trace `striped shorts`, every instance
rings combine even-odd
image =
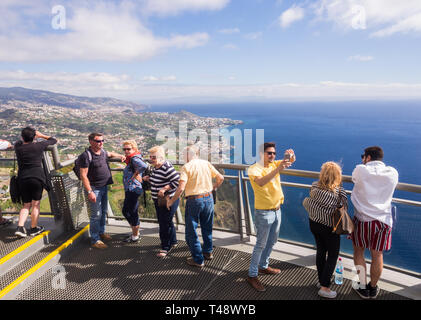
[[[390,250],[391,246],[391,242],[392,228],[386,224],[376,220],[368,222],[363,222],[354,217],[354,231],[351,236],[354,246],[379,251],[385,251]]]

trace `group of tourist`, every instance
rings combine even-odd
[[[367,147],[361,156],[362,164],[357,165],[352,174],[352,180],[354,184],[351,198],[354,208],[354,230],[351,236],[354,249],[354,263],[357,268],[360,282],[355,290],[362,299],[375,299],[379,292],[377,284],[380,278],[383,268],[383,251],[390,250],[391,246],[391,233],[393,225],[391,202],[393,194],[398,182],[398,172],[393,167],[387,166],[383,163],[384,152],[379,146]],[[256,243],[252,255],[247,281],[256,291],[265,291],[264,287],[258,278],[258,274],[279,274],[281,270],[268,266],[269,259],[272,249],[278,238],[281,224],[281,206],[284,201],[279,175],[281,171],[290,166],[295,160],[294,150],[286,150],[284,160],[275,160],[276,152],[275,143],[265,143],[260,157],[260,161],[249,167],[248,171],[255,198],[255,224],[257,232]],[[326,298],[335,298],[338,294],[330,289],[331,279],[338,259],[340,246],[340,236],[333,231],[333,215],[339,206],[343,206],[347,210],[348,206],[346,193],[342,185],[342,169],[336,162],[327,162],[322,165],[319,180],[312,184],[309,197],[304,198],[303,205],[309,214],[309,226],[316,243],[316,264],[319,282],[319,296]],[[372,261],[370,271],[370,281],[367,285],[366,264],[364,254],[366,249],[370,250]]]
[[[179,205],[180,196],[184,193],[186,199],[185,214],[185,237],[192,256],[185,261],[190,265],[201,268],[206,260],[213,260],[213,246],[212,233],[214,214],[213,192],[223,183],[224,178],[211,163],[198,157],[198,149],[194,146],[185,147],[184,156],[185,163],[178,173],[169,161],[165,160],[165,150],[160,145],[149,149],[150,169],[133,140],[124,141],[122,145],[123,155],[103,150],[104,136],[100,133],[91,133],[88,138],[90,147],[78,157],[77,164],[80,168],[80,177],[88,200],[90,212],[90,233],[92,248],[107,249],[106,242],[112,239],[105,231],[108,202],[107,186],[113,183],[111,172],[107,158],[117,158],[126,163],[123,174],[125,197],[122,212],[133,230],[125,241],[129,243],[139,241],[139,197],[144,191],[144,183],[148,182],[158,218],[161,248],[156,256],[163,258],[178,244],[173,219]],[[351,236],[354,249],[354,264],[359,267],[360,285],[355,290],[363,299],[375,299],[378,294],[378,284],[383,268],[383,252],[391,248],[391,231],[393,224],[391,209],[392,196],[398,181],[398,171],[383,163],[383,151],[379,146],[365,148],[361,164],[357,165],[352,174],[354,185],[351,198],[354,208],[354,231]],[[260,160],[247,170],[254,193],[255,205],[254,223],[256,227],[256,239],[246,280],[256,291],[266,291],[258,277],[259,274],[277,275],[281,270],[269,266],[269,259],[274,246],[278,240],[281,223],[281,206],[284,202],[284,195],[281,187],[280,173],[291,165],[296,159],[292,148],[285,151],[283,160],[276,160],[276,143],[264,143],[260,152]],[[316,261],[319,284],[318,294],[325,298],[335,298],[337,293],[329,288],[339,254],[340,236],[333,232],[333,215],[339,203],[348,208],[347,196],[342,184],[342,169],[336,162],[327,162],[322,165],[319,180],[313,183],[308,197],[302,202],[309,215],[309,226],[317,246]],[[14,145],[19,168],[19,184],[24,204],[20,214],[16,235],[22,237],[41,233],[45,228],[38,226],[40,202],[43,189],[49,189],[41,164],[42,153],[50,145],[55,144],[57,140],[28,127],[22,130],[22,139]],[[371,254],[370,282],[366,284],[365,249],[369,249]],[[31,228],[28,233],[24,226],[31,208]],[[197,232],[199,222],[203,241],[202,247]],[[34,143],[34,138],[43,138],[42,142]],[[12,145],[4,143],[0,145],[4,149]],[[0,224],[5,221],[0,215]]]

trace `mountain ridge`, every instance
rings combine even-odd
[[[93,110],[114,108],[129,109],[137,111],[144,111],[150,108],[149,107],[141,104],[123,100],[107,97],[92,97],[78,96],[60,93],[44,90],[30,89],[22,87],[0,87],[0,103],[5,104],[12,102],[26,102],[36,104],[43,104],[51,106],[56,106],[74,109],[82,109]]]

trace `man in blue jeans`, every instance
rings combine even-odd
[[[119,158],[124,162],[125,156],[112,152],[106,152],[103,148],[104,139],[102,133],[91,133],[88,138],[91,147],[80,156],[80,176],[84,187],[88,197],[90,208],[90,232],[92,247],[99,249],[104,249],[108,246],[102,241],[110,241],[111,237],[105,233],[105,227],[108,205],[108,185],[113,183],[111,172],[106,159],[114,157]]]
[[[187,200],[185,209],[186,241],[190,249],[192,257],[187,259],[187,263],[192,266],[200,267],[204,267],[204,259],[209,260],[213,259],[212,233],[214,212],[214,207],[212,191],[217,189],[223,182],[224,178],[215,168],[212,164],[207,161],[198,158],[198,149],[194,146],[190,146],[185,149],[184,156],[186,164],[181,168],[179,185],[173,197],[167,202],[168,210],[184,191]],[[203,249],[200,243],[196,230],[200,221],[203,241]],[[214,185],[212,181],[214,177],[216,181]]]
[[[257,232],[256,244],[253,251],[247,281],[252,287],[258,291],[265,291],[264,287],[258,279],[258,273],[269,274],[276,274],[281,273],[279,269],[269,267],[269,259],[273,246],[277,243],[281,222],[281,212],[280,207],[284,200],[284,196],[282,190],[280,180],[280,172],[291,165],[295,160],[295,156],[292,149],[287,150],[285,154],[285,159],[281,161],[275,161],[276,154],[275,143],[265,143],[261,146],[260,161],[249,167],[248,172],[255,197],[255,224]]]

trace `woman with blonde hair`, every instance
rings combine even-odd
[[[145,176],[145,181],[149,181],[151,185],[151,195],[155,205],[159,226],[159,232],[161,243],[161,249],[158,253],[157,256],[161,258],[166,257],[172,247],[177,246],[176,232],[173,219],[179,204],[179,200],[177,200],[168,210],[167,205],[168,198],[173,196],[179,184],[179,174],[175,169],[170,162],[165,160],[165,149],[161,146],[155,146],[149,150],[149,156],[153,168],[149,177]]]
[[[318,294],[325,298],[336,298],[336,292],[330,289],[331,278],[334,271],[339,254],[340,244],[340,236],[333,232],[333,214],[340,202],[347,209],[347,198],[346,193],[341,185],[342,177],[342,171],[340,166],[334,162],[327,162],[322,165],[319,180],[313,183],[310,192],[310,197],[304,198],[303,205],[309,214],[309,219],[310,229],[314,236],[317,248],[316,263],[320,287]]]
[[[132,228],[132,234],[126,239],[124,241],[129,243],[138,242],[140,238],[139,235],[140,224],[138,212],[139,204],[139,196],[143,193],[141,175],[146,170],[147,166],[144,161],[138,148],[137,143],[133,140],[128,140],[123,142],[123,149],[125,157],[126,166],[123,172],[123,182],[125,193],[125,197],[122,212]]]

